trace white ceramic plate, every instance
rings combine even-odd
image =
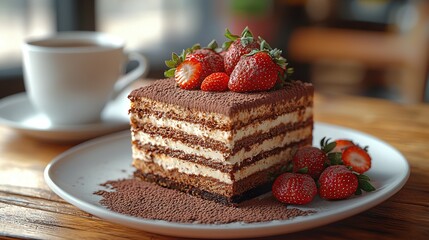
[[[81,209],[106,220],[149,232],[180,237],[209,238],[241,238],[267,236],[288,233],[312,228],[343,219],[371,208],[384,201],[400,190],[407,180],[409,175],[409,167],[407,161],[396,149],[384,142],[372,136],[355,130],[327,124],[316,123],[314,133],[314,145],[319,146],[320,139],[325,136],[332,138],[347,138],[368,146],[373,159],[372,168],[367,173],[377,190],[373,192],[345,200],[332,202],[316,199],[311,204],[300,208],[317,210],[316,214],[299,217],[289,220],[247,224],[243,223],[235,223],[218,225],[212,224],[187,224],[139,218],[121,214],[111,211],[98,203],[101,197],[93,194],[93,192],[104,189],[99,184],[112,180],[129,177],[133,170],[131,166],[130,133],[126,131],[86,142],[67,151],[55,158],[45,169],[45,179],[50,188],[62,198]]]
[[[54,141],[78,141],[85,140],[129,128],[129,119],[127,115],[128,108],[128,104],[126,96],[122,95],[107,104],[106,108],[102,111],[101,122],[81,125],[52,125],[46,117],[38,112],[32,105],[26,93],[20,93],[1,99],[0,104],[0,125],[4,125],[10,127],[23,134],[43,140]]]

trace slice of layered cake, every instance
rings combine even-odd
[[[225,35],[230,41],[224,43],[224,48],[219,50],[215,42],[210,43],[206,49],[196,45],[183,51],[180,56],[173,52],[171,60],[167,60],[166,64],[170,69],[165,72],[167,79],[159,80],[152,85],[135,90],[128,96],[131,101],[130,116],[131,121],[133,164],[137,170],[135,175],[144,180],[154,182],[162,186],[177,189],[207,199],[226,204],[234,204],[269,191],[275,177],[285,171],[295,149],[304,145],[311,145],[313,125],[313,88],[311,84],[288,80],[290,70],[280,50],[271,48],[262,38],[254,39],[252,33],[246,28],[240,36],[234,35],[227,30]]]
[[[303,145],[311,145],[313,124],[313,86],[298,81],[289,83],[282,89],[266,92],[249,93],[189,91],[177,87],[174,79],[157,80],[153,85],[134,90],[129,96],[131,102],[130,115],[131,121],[133,164],[137,170],[135,175],[142,179],[154,182],[166,187],[180,190],[203,198],[217,201],[226,204],[236,203],[269,191],[273,178],[281,172],[290,160],[294,149]]]

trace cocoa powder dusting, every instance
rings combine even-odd
[[[231,91],[217,92],[209,92],[197,90],[191,91],[179,88],[173,78],[157,80],[150,85],[133,90],[128,97],[132,102],[137,101],[142,97],[148,98],[157,101],[177,105],[188,109],[192,109],[197,111],[219,113],[227,116],[231,116],[245,110],[268,104],[277,103],[283,101],[288,101],[292,99],[299,99],[303,96],[312,96],[314,92],[314,88],[312,84],[299,81],[288,82],[282,89],[268,91],[241,93]]]
[[[256,198],[242,203],[235,207],[231,207],[210,201],[205,200],[174,190],[163,188],[155,184],[142,181],[135,179],[123,179],[121,180],[109,181],[101,185],[109,189],[95,192],[94,194],[102,196],[101,204],[111,210],[119,213],[147,219],[160,220],[183,223],[222,224],[237,222],[253,223],[256,222],[263,222],[275,220],[284,220],[299,216],[304,216],[314,213],[314,211],[305,211],[295,208],[290,208],[274,199],[271,195],[263,198]]]

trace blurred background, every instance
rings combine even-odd
[[[118,35],[126,39],[128,50],[140,51],[149,58],[151,67],[149,78],[163,78],[164,61],[170,57],[172,52],[179,52],[197,42],[205,45],[215,38],[220,43],[225,41],[223,34],[226,27],[238,35],[248,25],[254,34],[263,36],[272,46],[282,49],[291,66],[295,69],[294,78],[314,83],[317,91],[326,94],[348,94],[382,98],[403,103],[429,102],[428,72],[429,66],[428,58],[429,54],[428,34],[429,20],[429,1],[422,0],[206,0],[71,0],[0,0],[0,98],[24,90],[22,71],[21,42],[26,38],[51,34],[57,31],[84,30],[107,32]],[[131,63],[128,69],[133,67]]]

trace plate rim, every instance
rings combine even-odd
[[[243,230],[250,231],[255,234],[249,235],[254,237],[258,237],[295,232],[328,224],[357,214],[365,211],[385,201],[399,191],[406,183],[410,174],[410,167],[408,162],[401,152],[386,142],[374,136],[361,131],[346,127],[322,122],[315,122],[315,128],[320,127],[334,128],[343,131],[347,131],[367,137],[371,138],[389,147],[400,157],[406,171],[403,172],[402,176],[398,176],[397,181],[382,190],[384,194],[380,195],[367,195],[364,199],[365,204],[349,209],[341,211],[330,211],[317,213],[319,217],[308,219],[308,216],[298,217],[288,220],[277,220],[268,222],[250,223],[207,224],[181,223],[141,218],[123,214],[112,211],[101,205],[96,205],[85,201],[68,193],[59,187],[50,177],[49,173],[52,168],[61,161],[65,161],[66,157],[90,147],[111,141],[116,141],[129,135],[129,130],[123,131],[92,139],[77,145],[56,156],[46,167],[44,171],[44,175],[45,181],[52,191],[65,200],[82,210],[103,219],[123,225],[159,234],[166,235],[166,230],[173,228],[177,230],[192,230],[193,234],[189,234],[185,231],[183,235],[174,234],[169,236],[192,237],[201,237],[210,238],[205,231],[217,231],[222,230],[223,234],[214,236],[212,238],[216,237],[241,238],[250,236],[247,234],[233,234],[238,230]],[[257,232],[262,229],[271,229],[272,233],[257,235]],[[279,229],[287,225],[293,227],[294,231],[286,231],[289,229]],[[231,225],[236,225],[240,225],[239,229]],[[154,231],[148,231],[153,228]]]

